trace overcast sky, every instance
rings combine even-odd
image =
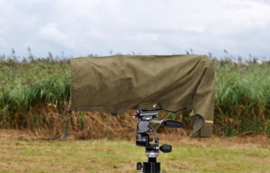
[[[43,57],[47,56],[49,51],[54,55],[61,56],[63,51],[64,56],[86,56],[90,54],[95,54],[99,56],[104,56],[117,53],[128,54],[167,54],[184,54],[191,49],[197,54],[207,54],[209,52],[218,57],[226,55],[223,50],[226,49],[231,55],[238,56],[247,57],[251,54],[257,57],[270,57],[270,0],[184,0],[69,0],[0,0],[0,54],[10,55],[13,48],[18,56],[27,56],[27,48],[29,45],[35,57]]]

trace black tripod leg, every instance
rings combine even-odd
[[[156,162],[156,158],[150,158],[149,157],[148,162],[144,162],[143,165],[143,173],[159,173],[160,171],[160,166],[161,168],[160,164],[161,166],[160,162]]]

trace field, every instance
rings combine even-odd
[[[41,140],[30,134],[24,132],[7,130],[0,131],[0,172],[7,173],[19,172],[38,173],[53,172],[57,173],[62,172],[88,172],[99,173],[97,172],[116,173],[137,172],[135,166],[137,161],[146,161],[143,147],[137,147],[134,140],[109,140],[105,139],[93,140],[73,140],[71,137],[65,142],[57,140]],[[160,135],[161,143],[167,143],[172,145],[173,149],[172,153],[160,153],[158,160],[161,161],[161,167],[163,172],[177,173],[181,172],[186,173],[198,173],[203,172],[207,173],[211,172],[230,173],[248,172],[249,173],[265,173],[269,172],[270,154],[270,139],[264,136],[248,137],[243,138],[235,137],[227,138],[193,139],[186,137],[177,136],[173,135]]]

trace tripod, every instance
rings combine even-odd
[[[137,162],[137,170],[141,170],[143,167],[143,173],[160,173],[161,167],[161,163],[156,161],[159,154],[159,150],[163,152],[164,153],[168,153],[172,151],[172,146],[167,144],[165,144],[161,146],[159,146],[159,139],[157,136],[156,132],[152,126],[151,123],[156,123],[165,125],[166,127],[173,128],[180,128],[182,127],[182,123],[178,121],[171,120],[167,120],[167,119],[159,121],[157,120],[152,120],[157,117],[158,117],[158,113],[163,110],[146,110],[148,111],[141,110],[137,110],[137,114],[134,116],[138,118],[137,128],[136,143],[137,146],[145,147],[146,149],[145,153],[148,158],[148,162],[143,162],[143,165],[141,162]],[[153,132],[155,135],[155,139],[153,144],[149,143],[153,141],[153,139],[149,136],[148,132]]]

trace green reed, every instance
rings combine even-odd
[[[64,121],[64,110],[67,108],[70,95],[70,69],[69,60],[53,58],[51,54],[48,58],[36,59],[30,56],[21,61],[17,60],[20,59],[14,55],[9,57],[0,56],[0,128],[34,128],[41,125],[45,128],[49,128],[57,122]],[[230,58],[219,60],[212,58],[215,69],[216,80],[215,117],[214,131],[216,135],[222,135],[227,136],[238,135],[257,134],[257,133],[270,135],[270,62],[258,63],[256,59],[245,61],[239,59],[237,63],[233,62]],[[85,121],[79,121],[73,126],[79,126],[83,131]],[[191,121],[184,120],[185,123],[190,123],[184,127],[192,127]],[[60,129],[64,123],[60,123]]]

